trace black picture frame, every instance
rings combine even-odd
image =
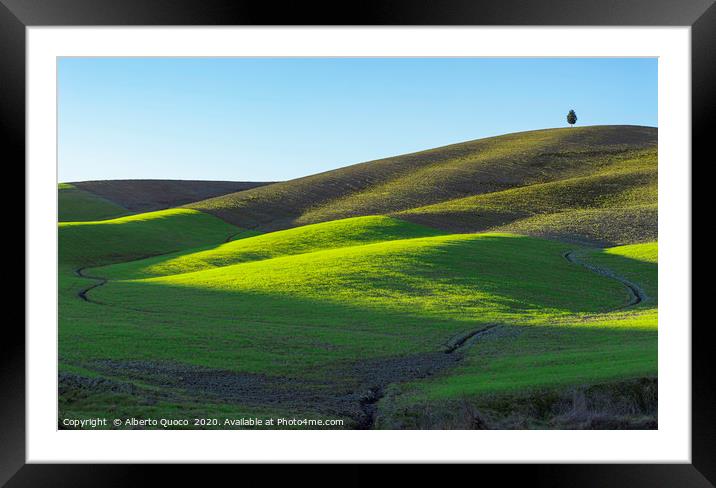
[[[710,141],[716,115],[716,7],[713,0],[488,0],[445,0],[438,2],[407,0],[366,1],[329,6],[302,2],[286,3],[250,0],[0,0],[0,116],[5,168],[24,168],[25,145],[25,29],[30,26],[213,25],[461,25],[690,26],[692,43],[692,163],[707,164],[713,157]],[[524,465],[517,467],[484,466],[479,468],[481,480],[498,469],[502,484],[527,477],[532,486],[555,486],[706,487],[716,485],[716,399],[712,379],[716,374],[708,335],[710,323],[704,322],[692,326],[692,464],[606,465]],[[29,486],[133,486],[147,480],[147,474],[167,467],[112,465],[45,465],[25,463],[25,334],[18,321],[5,320],[0,359],[0,483],[10,487]],[[341,479],[340,485],[366,483],[372,476],[365,468],[353,467]],[[184,467],[172,466],[172,472],[188,481],[192,475]],[[300,469],[291,474],[293,483],[301,473]]]

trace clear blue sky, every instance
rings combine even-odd
[[[657,59],[628,59],[324,58],[197,58],[61,58],[58,63],[59,88],[59,181],[142,178],[253,181],[283,180],[370,160],[503,133],[565,126],[567,110],[576,109],[579,125],[616,124],[657,125]]]

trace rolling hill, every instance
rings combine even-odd
[[[60,222],[59,227],[59,261],[65,263],[89,265],[134,260],[150,255],[163,254],[189,247],[193,247],[224,240],[240,230],[210,215],[189,209],[171,209],[93,222]]]
[[[243,238],[215,246],[208,246],[205,250],[193,249],[127,262],[93,270],[92,272],[113,279],[129,279],[171,275],[222,267],[239,263],[313,252],[324,250],[410,238],[435,236],[445,234],[438,230],[383,216],[368,216],[341,220],[304,226],[292,229],[252,237],[250,232],[237,233]]]
[[[58,185],[58,219],[60,222],[77,221],[91,221],[107,219],[122,216],[131,212],[127,209],[95,194],[87,191],[82,190],[71,184],[62,183]]]
[[[657,129],[637,126],[595,126],[591,127],[539,130],[488,138],[355,165],[319,174],[192,203],[188,207],[211,213],[240,227],[268,231],[355,216],[386,214],[456,232],[470,232],[492,230],[515,230],[537,234],[574,237],[585,241],[616,244],[652,240],[656,237]],[[630,218],[640,222],[639,231],[623,239],[615,238],[628,227]],[[593,231],[614,215],[616,228]],[[576,215],[583,224],[565,229],[565,221],[573,221]],[[531,198],[539,198],[535,208],[529,208]]]
[[[70,183],[73,187],[95,195],[127,209],[128,213],[134,213],[154,211],[174,207],[209,198],[262,186],[268,184],[260,182],[204,181],[184,180],[103,180],[99,181],[86,181]]]
[[[648,241],[657,239],[657,154],[655,148],[636,152],[626,159],[615,159],[608,165],[593,169],[590,175],[562,179],[438,203],[433,205],[406,210],[395,214],[401,218],[457,232],[478,232],[488,230],[503,230],[605,244],[623,244],[631,242]]]
[[[545,130],[500,136],[362,164],[299,179],[252,188],[175,208],[110,218],[113,207],[103,207],[107,220],[59,223],[59,325],[60,417],[85,418],[100,416],[181,419],[191,418],[292,417],[340,419],[344,428],[656,428],[657,323],[657,170],[656,129],[624,126]],[[227,428],[223,423],[200,428]]]

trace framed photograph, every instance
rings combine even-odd
[[[304,5],[279,8],[252,2],[96,2],[0,0],[3,126],[8,160],[25,165],[25,329],[11,328],[3,356],[3,452],[0,482],[13,486],[124,486],[136,484],[143,473],[117,463],[479,463],[492,470],[511,463],[509,478],[526,476],[537,486],[715,486],[714,397],[705,327],[692,324],[692,162],[711,157],[706,138],[714,116],[716,9],[711,1],[529,2],[369,2],[349,16]],[[355,467],[350,481],[365,484]]]

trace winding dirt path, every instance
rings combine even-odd
[[[498,327],[500,324],[489,324],[478,329],[457,335],[447,341],[442,351],[434,353],[428,353],[433,355],[431,361],[432,367],[427,368],[411,367],[411,373],[405,377],[372,386],[365,392],[359,403],[360,409],[363,415],[357,421],[358,429],[363,430],[374,428],[378,412],[377,404],[385,395],[384,389],[391,384],[422,379],[432,375],[442,370],[453,367],[465,357],[464,351],[483,335]]]
[[[491,324],[479,329],[451,338],[446,344],[443,352],[447,354],[451,354],[466,346],[472,345],[475,341],[477,339],[492,329],[499,326],[499,324]]]
[[[584,262],[578,259],[575,255],[575,251],[573,250],[565,253],[563,256],[566,260],[573,264],[581,266],[595,273],[618,281],[624,285],[630,291],[630,301],[626,304],[610,310],[614,311],[619,310],[636,305],[648,299],[648,297],[644,290],[637,284],[619,275],[608,269]]]
[[[75,274],[79,277],[89,279],[96,280],[97,282],[79,291],[78,294],[79,298],[87,302],[99,304],[103,304],[104,303],[94,300],[90,299],[86,294],[93,289],[106,284],[108,280],[106,278],[86,275],[84,274],[84,270],[88,267],[82,267],[75,270]]]

